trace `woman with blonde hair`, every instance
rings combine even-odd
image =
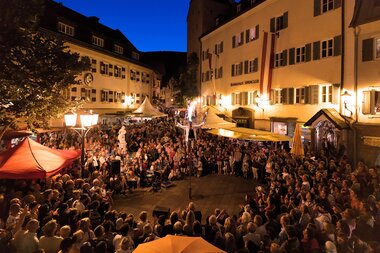
[[[51,220],[42,227],[42,232],[43,230],[44,235],[40,237],[39,242],[39,247],[43,249],[47,253],[55,253],[59,251],[61,242],[62,242],[63,238],[55,235],[58,226],[56,220]]]

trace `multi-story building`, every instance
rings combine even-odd
[[[154,83],[159,81],[159,75],[151,67],[139,60],[139,52],[136,48],[118,29],[114,30],[100,23],[98,17],[87,17],[51,0],[47,0],[42,18],[40,23],[41,29],[45,32],[62,38],[71,51],[78,53],[82,56],[90,57],[91,69],[80,76],[80,84],[72,86],[67,92],[67,98],[73,100],[85,100],[84,109],[91,109],[100,115],[108,113],[125,112],[126,110],[136,108],[142,103],[145,96],[152,97],[152,86],[158,86]]]
[[[204,104],[218,105],[241,126],[267,130],[292,136],[296,123],[304,123],[303,136],[313,150],[319,150],[327,146],[331,152],[346,153],[356,161],[363,159],[374,162],[378,148],[366,146],[371,152],[361,151],[365,142],[378,143],[376,136],[380,136],[379,121],[377,117],[377,87],[380,81],[378,70],[379,48],[380,42],[378,38],[380,33],[378,4],[376,0],[357,1],[356,7],[354,1],[334,0],[316,0],[312,1],[294,0],[243,0],[235,5],[235,15],[221,24],[216,22],[214,28],[201,36],[200,70],[201,74],[201,92]]]

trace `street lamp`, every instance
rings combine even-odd
[[[81,159],[80,176],[82,179],[83,175],[83,171],[85,163],[85,140],[86,136],[90,129],[97,124],[98,120],[98,114],[92,114],[92,112],[88,113],[90,114],[83,114],[79,115],[80,119],[80,123],[81,125],[80,127],[76,127],[77,119],[78,115],[76,114],[68,114],[64,115],[65,123],[67,127],[69,127],[75,131],[81,138]]]

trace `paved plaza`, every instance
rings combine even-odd
[[[199,178],[191,177],[192,193],[192,200],[202,212],[203,216],[202,222],[205,222],[205,217],[213,212],[215,208],[226,209],[230,215],[237,214],[240,210],[239,206],[244,203],[244,198],[245,194],[253,192],[257,183],[252,180],[248,180],[238,177],[227,175],[217,176],[219,175],[209,175]],[[134,214],[136,218],[141,211],[146,210],[150,216],[155,206],[169,207],[171,211],[183,210],[189,204],[189,185],[190,179],[174,181],[175,186],[167,189],[163,189],[158,192],[150,192],[146,190],[140,189],[132,193],[125,195],[117,195],[114,199],[116,210]]]

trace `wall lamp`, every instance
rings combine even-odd
[[[348,107],[349,102],[348,101],[351,96],[351,94],[349,94],[347,90],[345,91],[343,91],[345,92],[341,94],[341,97],[343,101],[344,107],[344,109],[348,111],[350,113],[349,116],[346,117],[350,117],[350,119],[353,115],[353,113]]]

